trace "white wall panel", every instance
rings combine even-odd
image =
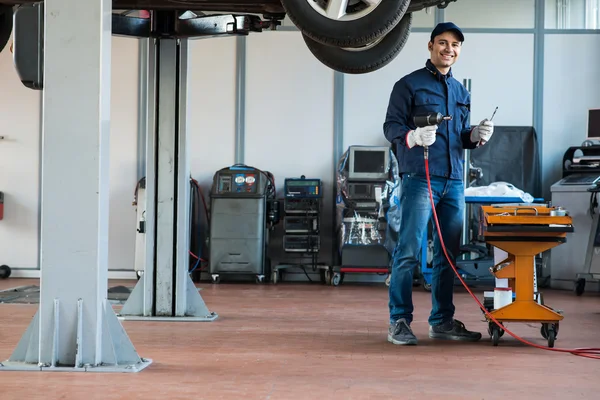
[[[561,0],[545,0],[545,29],[598,29],[600,26],[600,11],[598,0],[571,0],[567,1]]]
[[[435,23],[435,13],[436,7],[430,7],[414,13],[413,14],[413,18],[412,27],[414,28],[418,27],[419,28],[433,28]]]
[[[134,264],[134,256],[136,213],[132,203],[135,187],[138,179],[137,174],[138,101],[139,57],[139,45],[137,39],[122,37],[112,37],[111,122],[110,151],[110,211],[109,228],[109,270],[133,270]]]
[[[0,191],[4,191],[4,219],[0,221],[0,264],[5,264],[13,268],[37,269],[38,261],[39,169],[40,123],[41,93],[26,88],[20,81],[14,67],[11,54],[8,48],[10,43],[0,55],[0,119],[2,123],[0,135],[6,138],[0,141]]]
[[[298,32],[269,32],[249,37],[247,50],[246,127],[246,164],[270,170],[275,176],[281,190],[284,178],[302,175],[320,177],[331,182],[333,143],[333,72],[319,62],[310,54]]]
[[[454,77],[462,83],[465,78],[471,79],[471,124],[478,124],[483,118],[490,118],[496,106],[499,107],[494,119],[495,125],[514,126],[533,126],[533,84],[534,38],[533,34],[502,34],[470,33],[466,35],[460,58],[453,68]]]
[[[534,28],[535,22],[535,0],[460,0],[451,3],[445,10],[445,20],[454,22],[462,28],[517,28],[521,29]]]
[[[208,194],[214,173],[218,169],[234,164],[235,146],[235,92],[236,38],[216,38],[218,39],[196,40],[190,41],[189,101],[188,108],[189,117],[190,159],[191,174],[200,184],[204,193]]]
[[[12,54],[5,50],[0,55],[0,85],[2,92],[12,94],[3,98],[0,113],[4,128],[1,133],[6,139],[0,142],[0,166],[4,172],[0,177],[0,191],[5,191],[5,218],[0,223],[0,263],[19,269],[38,269],[39,167],[40,159],[39,150],[41,130],[40,114],[41,110],[40,92],[25,88],[19,80],[12,62]],[[111,129],[111,184],[109,234],[109,266],[110,270],[133,269],[133,253],[135,216],[131,203],[136,180],[137,112],[137,89],[138,49],[136,39],[113,38]]]
[[[600,62],[600,35],[564,35],[552,34],[545,36],[543,134],[543,155],[544,165],[543,186],[545,190],[549,190],[549,186],[561,178],[562,168],[562,157],[569,146],[580,146],[587,136],[587,122],[588,108],[600,108],[600,93],[597,89],[598,66]]]
[[[381,69],[369,74],[355,75],[345,75],[344,102],[344,152],[350,145],[389,145],[383,134],[383,125],[390,96],[394,84],[403,76],[419,68],[424,67],[426,61],[429,57],[427,46],[430,34],[413,32],[403,50],[391,63]]]
[[[247,57],[246,126],[246,164],[272,172],[275,176],[278,192],[283,190],[284,178],[301,176],[321,178],[324,185],[324,194],[327,200],[324,211],[329,215],[332,206],[333,142],[333,72],[318,61],[310,54],[299,32],[266,32],[259,35],[252,35],[248,38]],[[322,225],[323,239],[329,238],[330,218],[325,218]],[[323,254],[328,258],[330,253],[324,250]]]

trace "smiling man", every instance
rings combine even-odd
[[[459,253],[464,211],[463,160],[464,148],[473,149],[488,142],[493,132],[493,122],[485,120],[475,127],[470,126],[470,94],[452,75],[451,67],[460,57],[464,36],[460,28],[451,22],[439,23],[432,32],[428,47],[430,58],[424,67],[402,78],[394,85],[389,101],[384,128],[385,137],[393,146],[398,160],[402,183],[401,206],[401,224],[393,257],[391,281],[389,287],[390,324],[388,334],[388,341],[400,345],[417,345],[417,339],[411,328],[413,317],[412,289],[413,273],[420,265],[421,249],[432,213],[424,163],[424,146],[428,146],[432,193],[441,230],[448,253],[453,263]],[[432,284],[432,309],[429,318],[429,337],[436,339],[475,341],[481,339],[481,333],[468,331],[463,323],[454,319],[455,308],[453,302],[454,273],[443,253],[436,229],[433,229],[434,249]],[[440,126],[416,127],[412,119],[418,115],[423,115],[434,112],[452,116],[451,120],[442,122]]]

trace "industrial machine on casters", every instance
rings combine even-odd
[[[314,272],[319,268],[324,281],[325,270],[330,267],[319,264],[318,260],[321,244],[320,236],[322,201],[323,197],[321,179],[306,178],[303,174],[300,178],[286,178],[284,185],[284,225],[283,248],[286,255],[286,261],[276,266],[273,271],[272,282],[276,283],[283,278],[282,270],[295,267],[301,268],[306,273],[305,266],[310,266]]]
[[[331,275],[331,284],[336,286],[342,283],[345,273],[370,273],[389,274],[390,253],[385,245],[385,240],[387,225],[387,213],[389,197],[391,190],[389,183],[395,181],[390,176],[390,167],[393,156],[389,146],[351,146],[342,157],[338,166],[337,177],[338,192],[336,201],[340,264],[332,268]]]
[[[570,212],[577,229],[573,234],[573,240],[561,246],[551,250],[550,265],[551,287],[558,289],[571,289],[575,291],[576,295],[581,296],[586,289],[586,284],[597,292],[600,288],[600,225],[598,221],[600,210],[598,199],[598,193],[600,189],[600,109],[589,109],[588,114],[588,132],[587,137],[580,146],[569,147],[563,155],[563,163],[562,178],[551,186],[552,204],[559,204]]]
[[[262,283],[271,273],[270,259],[268,254],[269,232],[279,221],[279,204],[276,198],[276,190],[274,178],[270,172],[244,165],[238,164],[218,170],[214,176],[210,197],[209,265],[212,283],[219,283],[222,275],[235,276],[254,275],[257,283]]]

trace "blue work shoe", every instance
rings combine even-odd
[[[466,341],[470,341],[474,342],[480,340],[482,336],[481,333],[468,331],[463,323],[457,320],[452,320],[436,326],[430,326],[429,331],[429,337],[435,339]]]
[[[394,323],[389,325],[388,336],[388,341],[396,345],[417,345],[417,338],[413,333],[409,325],[404,318],[398,320]]]

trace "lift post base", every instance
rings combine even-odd
[[[173,321],[196,322],[210,322],[215,320],[219,317],[216,313],[210,312],[202,298],[192,279],[188,276],[185,302],[186,308],[183,315],[144,315],[144,296],[145,284],[143,278],[139,280],[118,316],[119,320],[138,321],[146,321],[150,320],[157,321]]]
[[[113,311],[111,304],[105,300],[102,305],[102,330],[103,334],[100,359],[100,363],[93,365],[84,361],[84,341],[94,341],[85,333],[94,334],[84,329],[83,312],[83,300],[77,301],[76,320],[76,335],[72,340],[72,344],[76,351],[74,360],[61,359],[58,347],[60,336],[62,332],[60,326],[60,315],[61,305],[59,300],[55,298],[52,320],[52,330],[51,334],[54,345],[49,360],[40,358],[40,314],[38,310],[10,358],[0,364],[0,370],[13,371],[45,371],[68,372],[138,372],[152,364],[152,360],[142,358],[138,355]]]

